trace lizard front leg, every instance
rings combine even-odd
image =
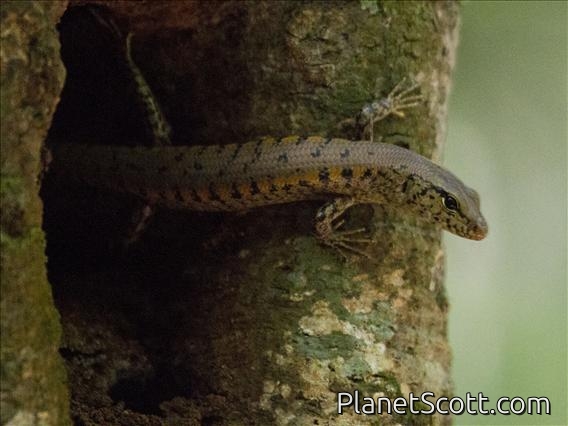
[[[362,203],[354,198],[348,197],[337,198],[323,205],[318,211],[315,218],[315,226],[318,239],[327,245],[337,250],[344,258],[348,258],[345,252],[349,252],[369,258],[370,254],[357,246],[364,246],[374,241],[368,237],[366,228],[360,228],[349,230],[338,230],[344,225],[345,221],[342,217],[346,210],[353,206]]]

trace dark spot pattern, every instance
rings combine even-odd
[[[176,188],[174,192],[174,197],[176,201],[182,203],[185,201],[179,188]]]
[[[243,144],[237,144],[233,153],[231,157],[231,161],[234,161],[238,155],[241,150],[243,146]]]
[[[258,141],[257,142],[255,145],[253,153],[254,153],[254,156],[250,163],[252,163],[256,162],[261,156],[263,151],[262,147],[263,143],[263,141],[262,139]]]
[[[203,202],[202,201],[201,197],[200,197],[197,192],[193,187],[191,190],[191,198],[195,201],[199,203]]]
[[[214,201],[219,201],[221,202],[222,200],[218,193],[216,191],[213,183],[210,183],[208,188],[210,201],[211,200]]]
[[[250,183],[250,189],[251,195],[256,195],[260,193],[261,193],[260,189],[257,182],[253,180]]]
[[[330,173],[328,168],[323,168],[325,169],[320,170],[318,176],[319,181],[325,184],[328,184],[329,182],[330,177]]]
[[[234,199],[242,199],[242,193],[240,192],[236,183],[234,183],[232,184],[232,188],[231,197]]]

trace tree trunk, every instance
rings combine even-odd
[[[194,423],[213,424],[357,424],[379,422],[377,415],[337,414],[337,392],[358,390],[364,396],[408,397],[409,392],[451,396],[450,355],[446,332],[447,305],[443,284],[443,255],[439,232],[377,209],[355,208],[348,223],[371,223],[377,242],[372,247],[373,258],[345,263],[335,252],[318,244],[313,235],[313,218],[319,203],[310,202],[259,209],[240,215],[160,213],[136,249],[119,256],[108,251],[105,236],[112,238],[121,217],[113,218],[121,199],[90,192],[91,206],[76,201],[73,208],[54,207],[56,198],[72,199],[56,186],[45,191],[50,268],[64,327],[64,348],[73,394],[73,415],[88,424]],[[427,157],[439,159],[445,133],[446,106],[456,46],[458,11],[455,2],[342,2],[229,1],[225,2],[154,2],[141,8],[136,3],[104,2],[123,31],[134,31],[133,54],[170,119],[176,144],[206,144],[242,142],[266,135],[281,137],[293,134],[353,137],[339,122],[355,116],[365,104],[386,93],[405,77],[418,82],[426,101],[403,118],[388,118],[376,128],[383,141],[399,143]],[[132,94],[128,95],[112,71],[113,59],[103,31],[75,6],[62,27],[62,44],[69,76],[51,134],[52,138],[88,138],[95,143],[124,143],[128,135],[136,135],[142,119],[136,116]],[[380,419],[381,424],[449,424],[449,417],[392,415]],[[97,60],[84,65],[95,51]]]
[[[64,366],[58,352],[60,343],[61,329],[45,270],[44,237],[41,228],[42,207],[38,194],[38,176],[40,169],[40,148],[49,128],[66,73],[59,59],[59,43],[55,25],[65,9],[67,3],[41,3],[21,1],[1,3],[1,153],[1,334],[1,423],[9,425],[64,425],[69,423],[69,403]]]

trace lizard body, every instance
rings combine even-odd
[[[118,40],[125,39],[123,55],[150,131],[151,145],[137,147],[71,144],[52,144],[50,153],[56,169],[89,185],[132,194],[141,198],[146,204],[134,234],[144,227],[154,205],[202,211],[236,211],[269,205],[308,200],[326,200],[316,215],[316,231],[322,241],[341,250],[347,250],[367,255],[355,245],[372,241],[361,236],[361,230],[341,231],[343,212],[354,205],[364,203],[380,203],[466,238],[477,240],[483,239],[487,232],[487,225],[481,213],[478,195],[450,172],[422,156],[395,145],[373,142],[373,124],[391,115],[404,117],[404,110],[416,106],[423,97],[411,94],[418,86],[403,87],[404,80],[397,84],[387,97],[364,107],[359,118],[370,137],[370,141],[354,141],[313,136],[306,138],[292,136],[280,139],[264,138],[251,142],[196,146],[172,146],[170,140],[171,130],[153,93],[131,54],[131,32],[124,38],[113,20],[104,17],[94,8],[89,11]]]
[[[450,172],[427,159],[406,149],[390,144],[316,137],[304,138],[294,136],[277,140],[270,138],[244,143],[202,146],[136,147],[94,145],[60,144],[51,147],[56,168],[90,185],[133,194],[153,204],[160,204],[168,207],[205,211],[239,211],[261,206],[307,200],[328,200],[336,198],[350,200],[349,206],[362,203],[376,203],[385,204],[416,216],[466,238],[482,240],[488,229],[479,207],[479,196]]]

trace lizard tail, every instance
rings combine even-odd
[[[121,49],[121,53],[129,54],[130,39],[132,35],[130,31],[125,38],[125,36],[112,17],[108,16],[108,12],[99,7],[90,5],[85,7],[89,13],[97,22],[100,25],[107,30],[110,35],[115,39],[117,46]]]

